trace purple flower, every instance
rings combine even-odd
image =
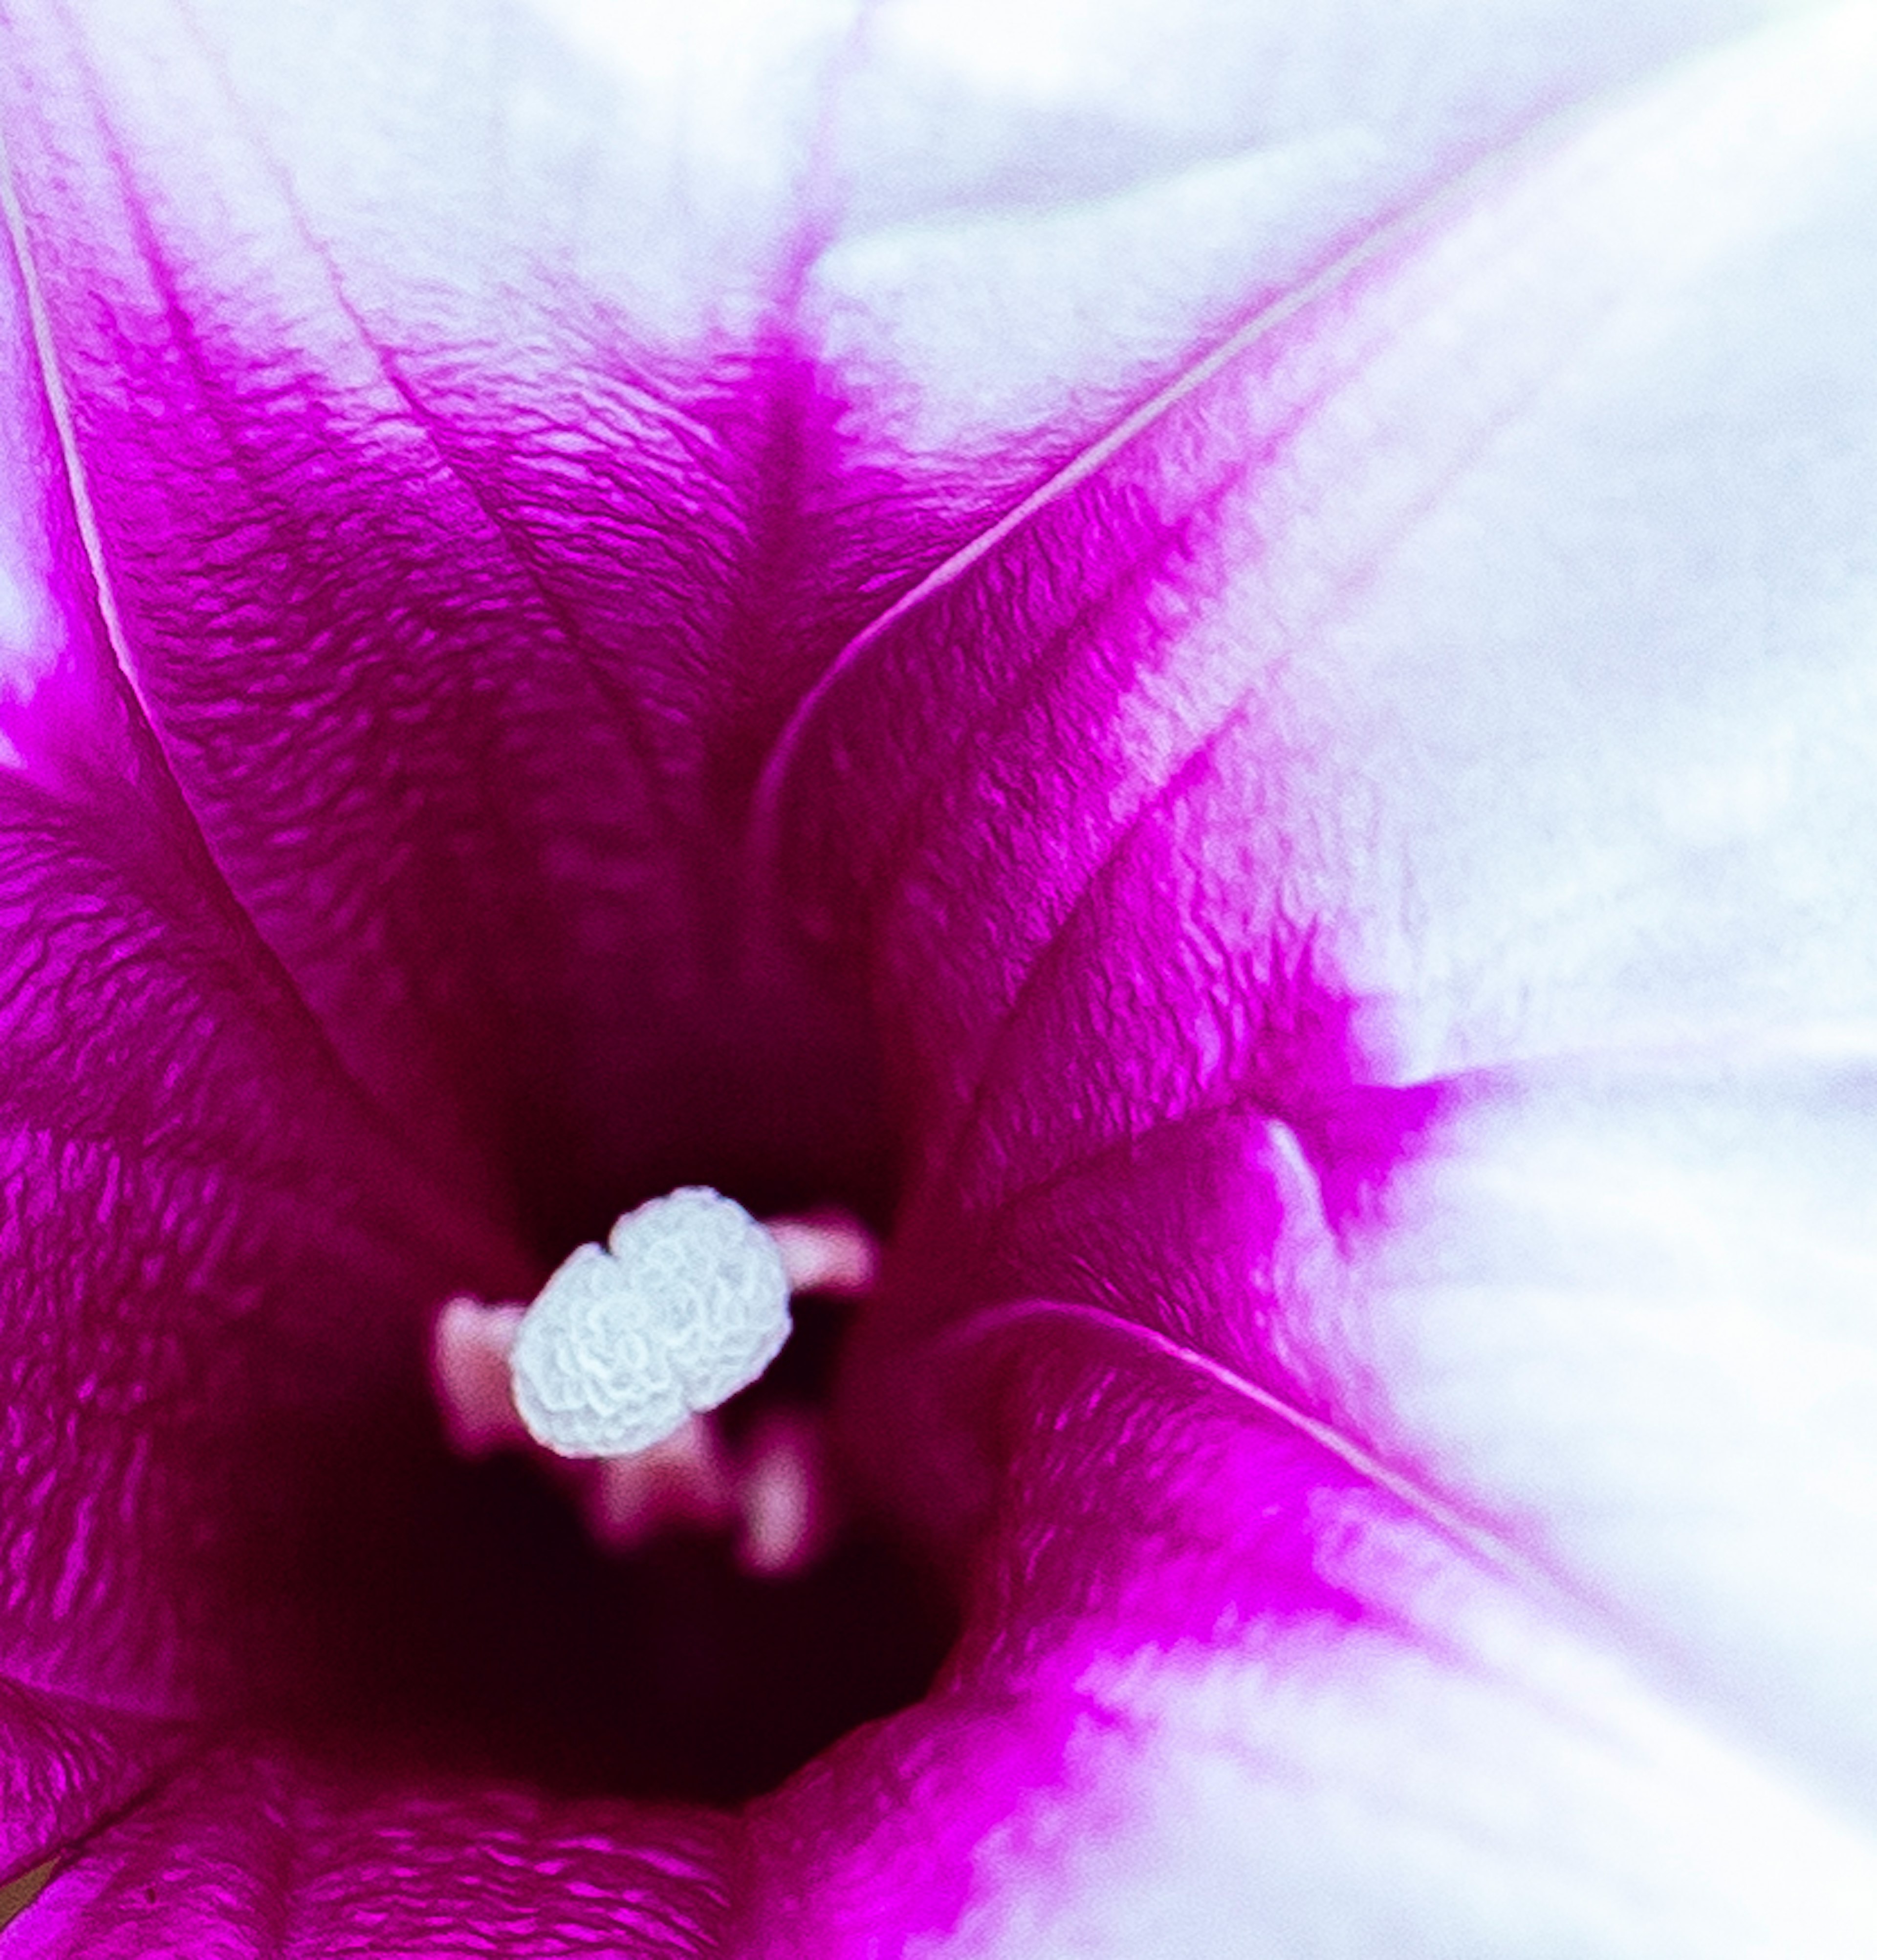
[[[6,1955],[441,1954],[1852,1955],[1877,1921],[1877,1136],[1871,1105],[1877,784],[1877,246],[1871,10],[1185,5],[344,5],[278,15],[234,0],[7,0],[0,87],[9,174],[0,414],[0,1878],[59,1866],[0,1939]],[[520,1299],[616,1211],[687,1180],[783,1205],[837,1198],[891,1218],[884,1285],[854,1323],[834,1418],[852,1487],[950,1576],[961,1630],[931,1690],[740,1810],[533,1782],[426,1716],[476,1703],[428,1680],[476,1560],[423,1374],[427,1328],[452,1293]]]

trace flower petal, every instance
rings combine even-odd
[[[956,1382],[997,1493],[979,1554],[972,1626],[940,1686],[922,1706],[840,1745],[751,1815],[751,1888],[728,1945],[739,1954],[851,1960],[877,1952],[971,1955],[1280,1953],[1686,1956],[1860,1952],[1877,1900],[1877,1848],[1827,1801],[1665,1694],[1579,1605],[1487,1568],[1389,1489],[1125,1323],[1038,1311],[975,1344]]]
[[[1870,1707],[1877,1384],[1866,1060],[1877,986],[1877,912],[1856,838],[1876,819],[1869,628],[1877,602],[1877,423],[1866,343],[1877,291],[1867,212],[1877,161],[1863,105],[1877,65],[1871,14],[1812,16],[1718,55],[1504,165],[1242,345],[1086,482],[1074,483],[865,650],[803,741],[797,889],[869,946],[928,1152],[861,1402],[885,1405],[961,1309],[1041,1294],[1137,1316],[1246,1374],[1539,1562],[1649,1662],[1657,1690],[1868,1816],[1877,1762]],[[881,1462],[908,1506],[933,1491],[897,1440]]]
[[[1790,609],[1847,557],[1839,481],[1818,460],[1848,372],[1760,365],[1759,325],[1714,325],[1739,251],[1775,292],[1742,184],[1801,214],[1845,165],[1826,114],[1815,170],[1801,132],[1735,126],[1752,89],[1715,83],[1555,148],[1383,240],[1358,272],[1300,281],[1406,202],[1363,183],[1424,184],[1529,121],[1542,85],[1503,116],[1363,179],[1333,144],[1322,223],[1253,215],[1224,256],[1246,263],[1276,231],[1282,327],[1004,533],[985,522],[1189,358],[1178,309],[1130,317],[1058,424],[1042,361],[1000,376],[987,425],[921,340],[946,255],[896,312],[879,298],[908,262],[858,250],[822,266],[802,307],[850,369],[858,433],[738,310],[786,312],[811,226],[773,253],[773,218],[811,205],[794,164],[746,234],[708,224],[698,286],[578,317],[581,278],[464,310],[467,281],[399,275],[413,226],[388,223],[375,255],[332,217],[406,211],[383,142],[352,144],[320,118],[344,90],[253,92],[240,52],[208,61],[166,14],[118,14],[72,67],[67,16],[28,29],[25,70],[115,78],[88,94],[15,90],[27,231],[123,622],[122,651],[259,939],[155,791],[187,877],[161,861],[142,889],[93,797],[21,804],[17,944],[52,949],[18,998],[68,972],[129,976],[108,1021],[151,1109],[111,1108],[247,1192],[66,1179],[59,1229],[167,1252],[180,1223],[222,1222],[126,1324],[225,1371],[181,1439],[220,1465],[283,1409],[349,1447],[352,1400],[394,1377],[407,1309],[447,1268],[406,1182],[367,1201],[357,1160],[373,1133],[319,1045],[329,1029],[348,1068],[464,1187],[499,1209],[492,1126],[511,1159],[570,1125],[572,1183],[715,1131],[732,1097],[666,1118],[635,1030],[779,1003],[760,1040],[826,1064],[828,1001],[816,988],[713,991],[700,898],[789,704],[832,670],[773,776],[780,838],[803,912],[848,924],[877,975],[921,1135],[918,1207],[872,1380],[897,1414],[933,1370],[930,1340],[975,1305],[1058,1292],[1189,1339],[1373,1446],[1372,1470],[1106,1328],[979,1376],[931,1433],[981,1536],[974,1636],[928,1706],[856,1738],[759,1812],[739,1927],[752,1952],[1129,1950],[1166,1909],[1176,1943],[1214,1951],[1222,1916],[1254,1938],[1499,1952],[1852,1950],[1868,1848],[1816,1790],[1824,1700],[1794,1731],[1750,1691],[1774,1661],[1751,1575],[1694,1618],[1694,1686],[1662,1658],[1668,1620],[1599,1536],[1596,1451],[1625,1440],[1550,1389],[1560,1348],[1541,1338],[1510,1369],[1478,1298],[1435,1300],[1457,1245],[1497,1305],[1491,1172],[1526,1179],[1516,1121],[1494,1129],[1499,1078],[1415,1085],[1573,1042],[1709,1031],[1710,1019],[1779,1025],[1826,983],[1835,1013],[1861,1007],[1863,967],[1829,945],[1795,975],[1793,914],[1746,932],[1689,903],[1725,984],[1691,1005],[1584,916],[1630,931],[1690,889],[1638,852],[1637,774],[1673,740],[1638,741],[1602,775],[1584,762],[1616,725],[1613,649],[1659,658],[1691,593],[1720,622],[1714,571],[1742,561],[1721,517],[1797,487],[1770,606],[1793,645],[1828,654],[1864,589],[1829,581],[1822,621]],[[611,1844],[563,1892],[564,1843],[530,1825],[492,1905],[448,1864],[470,1812],[406,1789],[348,1836],[345,1803],[265,1772],[285,1828],[262,1815],[231,1758],[100,1839],[21,1922],[46,1951],[183,1951],[303,1895],[292,1873],[143,1898],[198,1852],[202,1873],[291,1844],[312,1854],[308,1951],[421,1949],[457,1915],[587,1943],[650,1936],[635,1887],[667,1898],[681,1943],[705,1937],[698,1861],[660,1822],[609,1812],[606,1834],[644,1831],[657,1876]],[[1482,1575],[1408,1475],[1550,1561],[1565,1599]],[[1829,98],[1844,49],[1793,38],[1772,109]],[[1603,817],[1586,899],[1535,812]],[[383,1348],[315,1309],[360,1274],[387,1303]],[[1659,1547],[1679,1519],[1617,1479],[1618,1537]],[[881,488],[853,463],[958,446],[930,481]],[[83,1287],[8,1327],[110,1328]],[[1798,387],[1793,470],[1769,468],[1768,396]],[[59,1137],[90,1134],[50,1049],[40,1096]],[[953,493],[1001,435],[1020,459],[981,501]],[[336,181],[269,156],[319,126]],[[657,948],[632,1014],[613,983],[628,948]],[[1697,347],[1719,368],[1665,398],[1662,374]],[[1798,921],[1841,925],[1846,890],[1813,892]],[[1792,1421],[1756,1460],[1819,1461]],[[1658,447],[1670,474],[1625,498],[1624,473]],[[1659,414],[1656,444],[1617,442],[1638,400]],[[428,13],[411,52],[456,86]],[[492,207],[450,170],[434,207]],[[628,1904],[588,1917],[578,1887],[616,1888]],[[1613,1341],[1634,1318],[1624,1298],[1591,1318]],[[1072,232],[1064,262],[1086,268],[1105,234]],[[94,941],[57,906],[97,895]],[[917,606],[857,629],[936,571]]]
[[[875,1137],[853,1026],[740,938],[720,788],[803,662],[800,568],[823,544],[784,495],[777,445],[815,444],[813,393],[770,325],[791,254],[804,91],[759,100],[756,77],[717,116],[754,118],[766,142],[718,152],[721,119],[686,145],[647,85],[613,89],[533,24],[495,11],[361,8],[297,24],[224,8],[205,40],[185,9],[132,0],[100,13],[21,10],[8,114],[29,231],[137,684],[218,863],[361,1083],[492,1217],[515,1209],[550,1256],[637,1195],[696,1172],[838,1185]]]
[[[727,1822],[710,1813],[605,1803],[564,1803],[434,1779],[409,1784],[243,1743],[203,1758],[110,1832],[28,1909],[7,1940],[8,1955],[153,1960],[212,1954],[242,1960],[333,1960],[344,1955],[527,1955],[533,1960],[629,1952],[653,1960],[708,1952],[722,1912],[721,1867]]]
[[[949,1385],[1001,1492],[979,1553],[970,1630],[937,1689],[921,1705],[853,1734],[740,1820],[619,1803],[552,1804],[520,1792],[345,1768],[237,1745],[196,1766],[84,1850],[19,1923],[8,1950],[38,1956],[227,1953],[299,1960],[338,1954],[619,1952],[858,1960],[871,1954],[1199,1955],[1220,1949],[1618,1956],[1722,1960],[1790,1950],[1855,1960],[1877,1899],[1877,1853],[1825,1803],[1674,1704],[1582,1614],[1487,1573],[1398,1496],[1125,1324],[1035,1312],[978,1342]]]
[[[180,1743],[177,1719],[240,1706],[317,1678],[321,1597],[300,1580],[333,1503],[353,1501],[402,1425],[417,1389],[418,1313],[451,1274],[473,1268],[498,1285],[526,1265],[479,1220],[464,1218],[395,1147],[341,1073],[312,1021],[215,873],[110,653],[52,405],[41,391],[27,294],[10,255],[0,270],[0,539],[8,608],[0,781],[0,1377],[8,1386],[0,1436],[10,1481],[0,1517],[0,1694],[8,1741],[0,1869],[27,1862],[113,1807]]]
[[[113,0],[104,7],[15,6],[6,121],[137,685],[218,864],[362,1083],[492,1215],[514,1201],[549,1258],[636,1197],[698,1176],[864,1187],[883,1152],[860,1015],[749,933],[732,867],[751,780],[794,702],[866,622],[1133,401],[1255,289],[1271,292],[1506,131],[1713,24],[1707,9],[1615,13],[1589,35],[1572,10],[1533,3],[1482,37],[1469,11],[1430,16],[1397,65],[1322,57],[1328,32],[1199,7],[1167,21],[1146,93],[1118,88],[1112,41],[1041,8],[1027,31],[1031,64],[987,75],[943,9],[722,5],[668,23],[660,10],[348,6],[313,18]],[[1116,290],[1145,297],[1105,332],[1086,326]],[[991,388],[987,347],[1034,350]],[[1067,194],[1066,232],[1036,204]]]

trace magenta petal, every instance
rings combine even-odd
[[[192,1739],[187,1725],[161,1721],[22,1687],[15,1681],[0,1682],[0,1872],[10,1876],[32,1869],[50,1853],[83,1837],[99,1820],[127,1806],[189,1749]]]
[[[890,565],[826,503],[831,402],[776,323],[801,242],[792,212],[732,183],[721,234],[702,220],[639,252],[594,255],[570,179],[606,207],[663,196],[636,121],[613,119],[552,37],[523,21],[360,10],[363,50],[319,23],[304,56],[326,73],[313,118],[303,65],[236,9],[209,53],[181,10],[132,4],[110,13],[25,11],[10,116],[28,227],[136,683],[215,861],[360,1081],[468,1196],[496,1217],[515,1208],[550,1255],[646,1190],[702,1174],[816,1187],[864,1179],[878,1146],[857,1020],[792,977],[778,950],[748,945],[734,876],[740,799],[790,698],[910,566]],[[460,122],[498,79],[507,136],[479,156]],[[807,142],[800,91],[769,118],[784,160]],[[909,548],[942,556],[945,533]]]
[[[729,1950],[784,1959],[925,1952],[978,1955],[1293,1952],[1595,1954],[1770,1952],[1802,1927],[1809,1949],[1854,1955],[1877,1879],[1866,1835],[1665,1698],[1599,1624],[1530,1573],[1485,1558],[1373,1474],[1249,1406],[1242,1390],[1120,1322],[1037,1310],[948,1354],[967,1427],[995,1475],[977,1549],[972,1625],[940,1685],[921,1706],[840,1745],[750,1815],[743,1899]],[[929,1406],[915,1397],[899,1410],[899,1433]]]
[[[523,1793],[230,1748],[183,1773],[81,1853],[9,1935],[9,1949],[49,1959],[218,1952],[293,1960],[336,1954],[597,1951],[856,1960],[882,1953],[1207,1952],[1223,1927],[1251,1927],[1283,1951],[1333,1936],[1367,1952],[1413,1933],[1434,1951],[1593,1952],[1758,1953],[1797,1927],[1811,1952],[1850,1955],[1843,1913],[1869,1878],[1868,1852],[1841,1822],[1662,1702],[1591,1627],[1488,1570],[1360,1468],[1247,1408],[1239,1391],[1117,1325],[1037,1312],[953,1357],[956,1408],[999,1491],[977,1553],[970,1628],[943,1677],[921,1705],[853,1734],[740,1820],[615,1803],[558,1805]]]
[[[1716,56],[1502,160],[1321,291],[1260,323],[1102,466],[1054,495],[865,645],[804,725],[783,795],[785,870],[806,907],[867,948],[924,1151],[900,1243],[899,1287],[855,1399],[900,1502],[940,1513],[953,1494],[885,1415],[932,1368],[932,1333],[969,1306],[1033,1294],[1096,1303],[1232,1366],[1490,1532],[1622,1631],[1669,1704],[1700,1709],[1869,1827],[1877,1760],[1870,1494],[1877,1484],[1869,1100],[1877,907],[1860,839],[1876,821],[1870,676],[1877,444],[1864,334],[1877,284],[1866,208],[1877,167],[1859,94],[1877,63],[1866,14],[1811,18]]]
[[[228,1960],[331,1960],[344,1955],[556,1956],[630,1953],[673,1958],[711,1952],[722,1914],[722,1845],[729,1827],[719,1817],[606,1803],[562,1803],[438,1780],[408,1786],[235,1743],[175,1777],[37,1900],[7,1940],[9,1955],[187,1960],[211,1952]]]
[[[0,1673],[8,1732],[2,1865],[20,1863],[118,1805],[180,1739],[173,1721],[304,1691],[323,1608],[300,1580],[332,1507],[410,1418],[418,1313],[458,1274],[498,1284],[528,1269],[488,1228],[454,1208],[393,1145],[213,870],[108,651],[10,256],[0,291],[0,439],[6,443],[5,569],[16,597],[0,728],[11,749],[0,781],[1,1187],[6,1193],[0,1293],[7,1502],[0,1510]]]
[[[350,7],[341,27],[123,0],[104,8],[16,8],[11,146],[136,681],[217,863],[359,1078],[478,1202],[521,1208],[543,1248],[603,1223],[618,1196],[705,1174],[853,1182],[880,1148],[853,1006],[799,978],[735,916],[733,867],[750,782],[792,705],[854,632],[1208,339],[1254,290],[1274,294],[1470,154],[1691,31],[1675,16],[1594,37],[1429,45],[1440,84],[1424,99],[1360,62],[1305,72],[1274,109],[1256,87],[1280,51],[1234,35],[1221,88],[1203,14],[1182,24],[1166,89],[1206,74],[1219,94],[1185,129],[1102,102],[1095,152],[1057,190],[1085,202],[1247,154],[1253,181],[1210,194],[1227,242],[1171,279],[1159,244],[1187,220],[1158,210],[1040,256],[1032,247],[1038,152],[1063,151],[1048,103],[985,91],[966,132],[933,99],[933,24],[784,7],[766,29],[740,14],[684,59],[682,29],[596,26],[571,50],[529,14]],[[1037,350],[1032,380],[1006,374],[988,425],[961,432],[940,399],[971,372],[953,342],[927,348],[933,294],[948,314]],[[1058,279],[1053,328],[1026,289],[1027,259],[1166,296],[1160,311],[1096,342],[1065,337],[1100,298]]]

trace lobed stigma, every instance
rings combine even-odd
[[[731,1451],[710,1413],[761,1376],[789,1338],[791,1292],[859,1298],[873,1287],[878,1250],[864,1227],[835,1211],[760,1223],[734,1201],[706,1187],[687,1187],[647,1202],[619,1219],[604,1244],[577,1247],[527,1306],[454,1299],[440,1311],[434,1331],[432,1367],[446,1428],[456,1449],[470,1458],[530,1442],[564,1465],[600,1542],[622,1550],[671,1525],[740,1525],[739,1557],[749,1570],[775,1574],[799,1569],[826,1541],[832,1514],[819,1421],[807,1412],[768,1411],[743,1449]]]

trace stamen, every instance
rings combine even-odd
[[[728,1525],[736,1516],[736,1484],[713,1422],[693,1414],[668,1437],[641,1452],[603,1460],[585,1491],[583,1508],[587,1526],[596,1541],[610,1551],[623,1551],[635,1547],[667,1526],[684,1524],[708,1530]]]
[[[432,1363],[437,1397],[450,1446],[466,1458],[479,1459],[527,1437],[517,1411],[512,1396],[510,1357],[526,1309],[512,1305],[485,1306],[468,1297],[457,1297],[441,1309],[434,1331]]]
[[[803,1217],[771,1220],[767,1228],[781,1255],[792,1291],[820,1293],[838,1298],[857,1298],[873,1290],[877,1278],[878,1249],[871,1235],[858,1222],[844,1213],[825,1209]]]
[[[832,1535],[832,1478],[826,1464],[820,1426],[798,1412],[778,1409],[765,1417],[747,1452],[738,1494],[742,1523],[736,1554],[745,1570],[766,1577],[784,1577],[813,1565]]]

